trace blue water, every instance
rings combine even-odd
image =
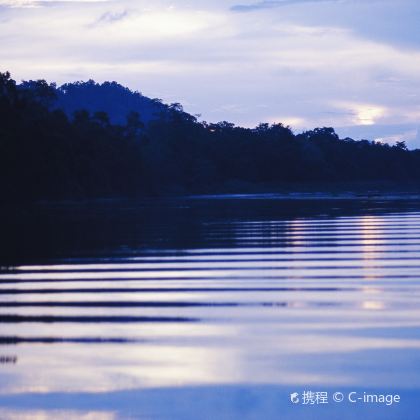
[[[417,409],[420,392],[420,207],[415,203],[375,202],[345,203],[336,201],[293,203],[264,198],[251,206],[242,196],[225,201],[218,196],[216,206],[211,198],[159,204],[160,211],[143,204],[100,204],[96,206],[42,208],[36,219],[15,232],[14,253],[6,253],[0,280],[0,419],[321,419],[420,419]],[[349,392],[400,395],[400,402],[391,405],[348,401]],[[304,391],[327,392],[329,404],[302,404]],[[345,401],[335,403],[333,394],[341,391]],[[298,392],[299,403],[291,404],[290,393]]]

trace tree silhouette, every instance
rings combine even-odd
[[[257,191],[263,189],[275,189],[287,183],[372,182],[418,183],[420,179],[420,150],[409,151],[404,141],[399,141],[394,146],[366,140],[356,141],[349,138],[341,140],[331,127],[318,128],[295,135],[287,125],[262,123],[253,129],[240,127],[226,121],[215,123],[200,122],[177,103],[168,106],[141,96],[113,82],[107,82],[99,85],[92,81],[68,84],[58,88],[42,80],[24,82],[18,86],[8,72],[0,74],[0,185],[3,201],[148,195],[152,194],[220,192],[231,190]],[[156,104],[158,112],[153,119],[146,119],[137,111],[139,102]],[[91,106],[104,100],[112,115],[127,110],[123,118],[116,122],[107,111]],[[67,95],[74,100],[71,107],[57,108],[57,98]],[[114,101],[113,108],[109,108],[109,97]],[[127,108],[127,103],[136,105],[131,109]]]

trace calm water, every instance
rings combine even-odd
[[[0,419],[280,419],[340,418],[419,419],[420,377],[420,203],[408,200],[292,199],[270,197],[221,197],[135,203],[72,204],[42,207],[4,217],[0,284]],[[332,401],[332,395],[337,392],[401,394],[401,402],[392,406]],[[289,394],[308,390],[329,392],[329,404],[320,405],[291,404]]]

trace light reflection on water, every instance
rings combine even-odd
[[[113,420],[117,418],[116,413],[95,411],[81,411],[69,410],[64,412],[60,410],[51,410],[47,411],[43,410],[12,410],[6,409],[1,411],[2,420],[13,420],[17,418],[20,420],[46,420],[52,418],[56,420],[67,420],[71,419],[88,420]]]
[[[156,236],[161,241],[163,228],[156,222],[145,228],[146,238],[140,245],[131,237],[139,234],[132,217],[125,224],[120,221],[107,235],[120,237],[125,246],[86,248],[61,249],[58,254],[24,258],[0,272],[0,355],[17,357],[16,363],[0,363],[0,418],[80,418],[85,419],[142,418],[141,412],[120,411],[133,406],[121,400],[112,410],[93,404],[77,412],[77,405],[56,410],[47,400],[19,411],[34,396],[77,394],[127,392],[151,389],[165,389],[165,398],[183,390],[195,389],[198,399],[200,387],[256,387],[267,386],[290,387],[366,387],[396,390],[420,390],[420,333],[420,212],[411,210],[372,212],[366,214],[299,217],[279,216],[278,220],[268,217],[195,217],[194,232],[185,231],[185,243],[173,226],[178,243],[164,243],[157,247],[145,246]],[[148,418],[167,418],[157,403],[148,408]],[[266,394],[255,390],[263,402]]]

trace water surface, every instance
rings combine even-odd
[[[420,396],[420,205],[416,200],[322,199],[241,196],[125,202],[48,205],[4,218],[0,290],[0,418],[78,418],[111,419],[140,418],[166,419],[179,418],[356,418],[415,418],[416,401]],[[393,407],[339,404],[330,400],[334,391],[400,393],[402,403]],[[329,406],[294,406],[288,394],[308,390],[330,392]]]

